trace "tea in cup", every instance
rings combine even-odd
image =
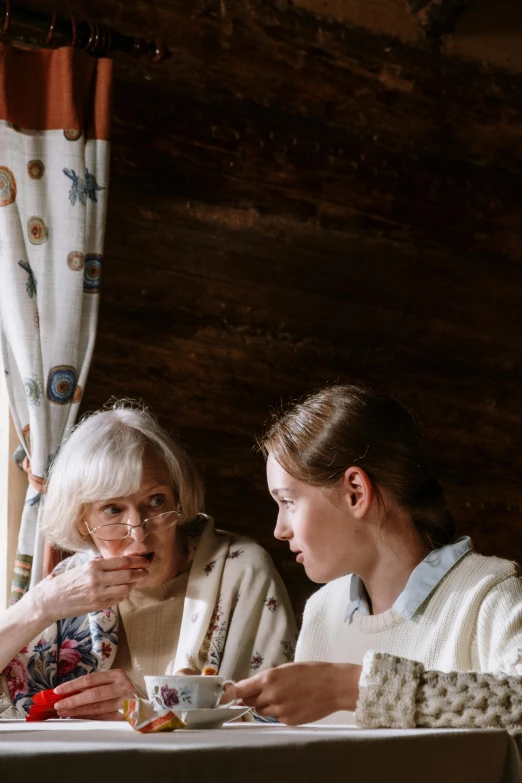
[[[145,684],[149,700],[157,707],[164,709],[185,711],[199,709],[212,709],[218,707],[219,703],[227,685],[235,683],[220,676],[176,675],[166,675],[164,676],[145,676]],[[236,704],[237,700],[227,702],[227,707]]]

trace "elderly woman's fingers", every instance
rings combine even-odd
[[[108,684],[114,682],[116,673],[123,673],[122,670],[115,669],[104,672],[95,672],[76,678],[78,679],[63,683],[54,688],[54,693],[60,695],[64,695],[72,693],[77,693],[101,685]]]
[[[104,573],[103,582],[105,586],[125,585],[139,581],[143,578],[148,575],[148,571],[143,568],[141,569],[132,569],[112,571]]]
[[[106,588],[118,585],[128,585],[139,581],[148,575],[148,571],[146,566],[150,565],[145,558],[139,557],[101,559],[93,560],[88,563],[86,569],[92,587]]]
[[[121,707],[124,698],[133,695],[136,687],[120,668],[106,672],[98,672],[87,675],[71,682],[63,684],[54,689],[56,694],[64,696],[55,706],[56,711],[61,717],[98,716],[103,713],[113,713]]]
[[[148,575],[147,567],[149,564],[145,558],[138,557],[120,558],[112,558],[108,560],[99,560],[91,561],[90,566],[90,572],[92,581],[94,587],[102,587],[108,589],[117,586],[128,586],[129,590],[133,588],[135,584]]]
[[[54,692],[59,695],[64,695],[72,693],[85,692],[91,692],[95,689],[107,686],[114,686],[118,688],[118,693],[132,693],[135,686],[122,669],[112,669],[105,672],[94,672],[83,676],[71,681],[61,684],[54,689]],[[96,700],[91,698],[90,701]]]
[[[144,558],[139,556],[110,558],[106,559],[102,558],[92,560],[87,565],[87,570],[93,579],[98,580],[107,584],[119,584],[131,581],[136,581],[148,574],[148,566],[151,564]]]
[[[130,555],[125,556],[106,558],[99,558],[90,562],[97,565],[96,567],[104,571],[115,571],[139,569],[145,568],[149,565],[149,561],[141,555]]]

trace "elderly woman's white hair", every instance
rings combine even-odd
[[[173,489],[182,508],[183,522],[188,522],[204,510],[204,498],[202,481],[191,459],[146,410],[126,401],[115,402],[111,409],[101,410],[84,418],[72,431],[51,466],[40,521],[40,526],[52,544],[68,551],[77,551],[93,546],[83,538],[78,529],[78,524],[88,504],[127,496],[137,491],[141,482],[144,447],[149,447],[164,460],[171,476]]]

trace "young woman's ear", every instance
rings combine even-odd
[[[373,488],[370,480],[365,471],[356,466],[346,469],[343,479],[343,490],[350,512],[357,518],[362,518],[366,513],[371,503],[373,494]]]

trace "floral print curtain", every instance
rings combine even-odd
[[[43,477],[66,432],[75,421],[87,377],[95,340],[99,299],[108,186],[110,104],[112,65],[110,60],[96,60],[69,47],[52,50],[27,50],[0,42],[0,343],[12,415],[19,437],[31,463],[32,474]],[[41,495],[29,488],[21,523],[11,602],[15,601],[44,575],[45,543],[37,527]]]

